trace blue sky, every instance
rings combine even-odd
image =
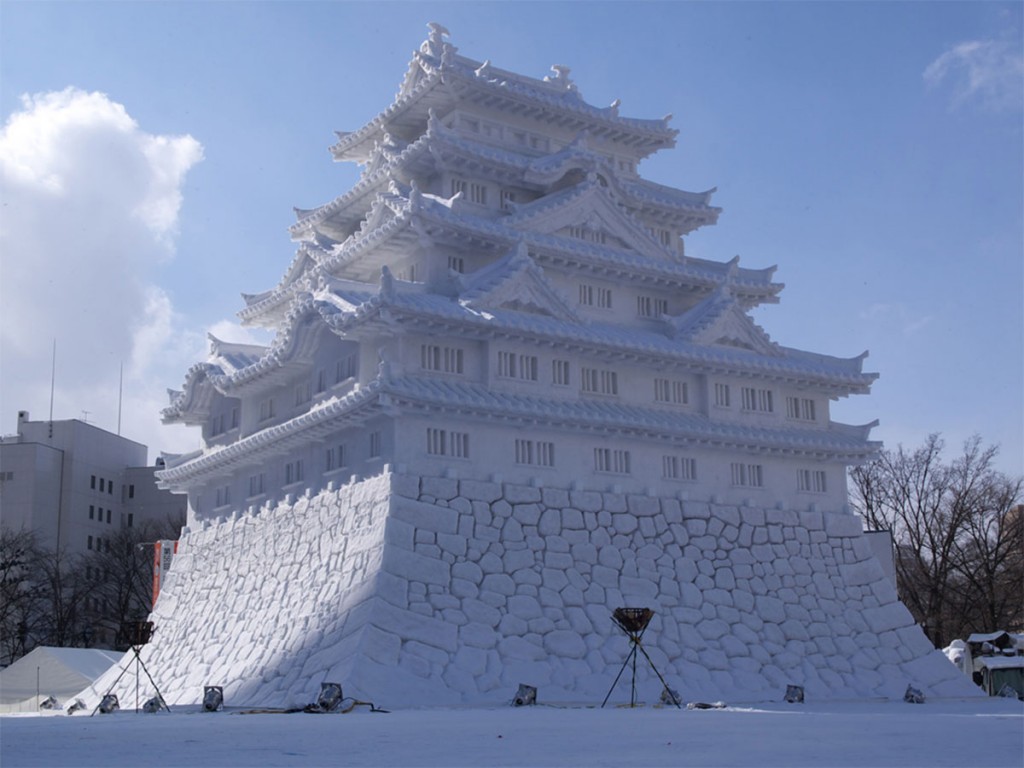
[[[623,115],[654,118],[672,112],[678,146],[646,160],[640,171],[655,181],[691,190],[718,189],[713,202],[725,208],[718,225],[689,238],[687,253],[757,268],[777,263],[782,303],[757,310],[754,318],[778,343],[844,357],[871,350],[865,368],[882,374],[871,393],[836,404],[833,418],[850,423],[881,422],[874,435],[890,446],[919,444],[929,432],[942,432],[952,453],[973,433],[1002,446],[999,468],[1020,475],[1024,426],[1024,207],[1022,9],[1021,3],[712,3],[12,2],[0,5],[0,177],[3,181],[0,253],[0,430],[10,433],[19,409],[47,418],[53,339],[57,342],[54,418],[82,418],[116,430],[119,370],[124,365],[123,433],[157,450],[182,451],[197,445],[194,433],[157,423],[167,388],[179,388],[188,366],[204,355],[206,331],[233,339],[240,293],[265,291],[277,282],[295,251],[286,231],[294,206],[308,209],[331,199],[355,182],[357,168],[332,163],[326,150],[337,130],[355,130],[389,104],[429,21],[444,23],[462,54],[526,74],[544,77],[552,64],[566,64],[585,99],[600,106],[621,98]]]

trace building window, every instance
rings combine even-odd
[[[251,475],[249,478],[249,497],[254,497],[265,493],[265,473],[262,472]]]
[[[127,518],[127,526],[132,528],[133,524],[133,517],[134,517],[133,513],[128,513]]]
[[[225,415],[221,413],[213,416],[210,425],[210,434],[212,438],[225,432]]]
[[[822,470],[813,470],[801,469],[797,471],[797,490],[803,492],[824,493],[827,491],[826,480],[826,473]]]
[[[733,486],[752,487],[763,487],[763,470],[762,465],[756,464],[748,464],[735,462],[731,464],[731,481]]]
[[[579,304],[585,306],[591,306],[603,309],[612,309],[612,290],[609,288],[585,284],[580,284],[579,289]]]
[[[347,450],[345,444],[339,444],[325,450],[325,470],[329,471],[347,466]]]
[[[94,505],[90,505],[89,508],[89,519],[92,520],[94,519]]]
[[[554,467],[554,443],[546,441],[537,441],[525,439],[515,439],[515,464]]]
[[[671,247],[673,243],[673,233],[667,230],[661,229],[659,232],[659,238],[662,245],[667,247]]]
[[[105,480],[102,478],[100,478],[99,483],[99,490],[101,493],[104,492],[105,488]]]
[[[315,393],[319,394],[325,391],[327,387],[327,374],[326,369],[318,369],[316,373],[316,380]]]
[[[637,314],[642,317],[651,318],[658,318],[668,313],[668,304],[667,299],[654,297],[645,295],[637,296]]]
[[[110,480],[107,483],[107,491],[108,495],[113,495],[113,482],[114,481]]]
[[[106,511],[106,520],[107,524],[111,524],[112,520],[112,510],[108,509]]]
[[[94,549],[93,548],[93,536],[89,535],[87,538],[87,548],[90,550]]]
[[[453,197],[460,193],[461,193],[464,199],[468,196],[468,182],[460,178],[456,177],[451,179],[451,196]]]
[[[427,453],[430,455],[445,455],[446,441],[446,431],[434,428],[427,428]]]
[[[594,448],[594,465],[595,471],[608,473],[621,474],[629,474],[631,470],[631,456],[628,450],[604,448]]]
[[[743,387],[741,391],[742,395],[742,406],[743,410],[750,411],[773,412],[773,394],[771,390],[765,389],[758,389],[751,387]]]
[[[133,499],[135,494],[135,491],[134,484],[129,484],[128,489],[128,497],[129,499]]]
[[[381,433],[378,431],[374,431],[369,434],[369,458],[377,458],[381,456]]]
[[[552,361],[552,384],[559,386],[570,386],[570,361],[557,359]]]
[[[231,503],[230,486],[226,485],[216,489],[216,502],[215,506],[219,507],[227,505]]]
[[[688,384],[684,381],[673,380],[661,378],[654,378],[654,398],[656,402],[672,404],[688,404]]]
[[[786,397],[787,417],[791,419],[806,421],[816,421],[815,400],[808,398]]]
[[[488,190],[485,185],[473,182],[469,186],[469,198],[471,202],[481,205],[486,205],[488,198]]]
[[[441,456],[450,456],[456,458],[469,458],[469,437],[468,433],[431,428],[427,428],[427,454]]]
[[[498,375],[507,378],[516,378],[529,381],[536,381],[538,377],[538,358],[534,356],[498,351]]]
[[[312,395],[312,383],[308,381],[295,386],[295,405],[300,406],[311,401]]]
[[[730,407],[730,386],[727,384],[719,383],[715,383],[714,388],[714,402],[716,406],[726,408]]]
[[[284,482],[285,486],[301,482],[304,478],[303,463],[300,459],[285,463]]]
[[[97,479],[95,475],[91,476],[90,488],[94,490],[96,489],[96,483]]]
[[[618,395],[617,376],[617,372],[605,369],[595,369],[585,367],[581,369],[581,391],[587,393],[595,394],[614,395]]]
[[[695,458],[672,455],[665,455],[663,458],[663,478],[674,480],[696,480],[697,476],[696,471],[696,462]]]
[[[336,362],[335,383],[337,384],[355,377],[357,372],[357,358],[355,352],[340,359]]]
[[[463,257],[455,256],[448,256],[447,261],[449,270],[451,270],[460,273],[464,273],[465,269],[464,261]]]
[[[423,344],[421,348],[421,367],[425,370],[457,374],[462,374],[464,370],[464,352],[461,348],[443,347],[439,345]]]
[[[262,422],[270,419],[274,417],[275,413],[274,400],[271,398],[260,402],[259,408],[259,420]]]

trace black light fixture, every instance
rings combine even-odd
[[[322,712],[331,712],[338,708],[343,698],[342,686],[338,683],[326,682],[322,682],[319,696],[317,702],[317,708]]]
[[[98,711],[102,714],[110,714],[119,710],[119,705],[118,698],[115,694],[109,693],[102,698],[100,703],[98,706]]]
[[[784,699],[788,703],[804,703],[804,688],[801,686],[790,684],[788,684]]]
[[[202,705],[204,711],[211,712],[217,711],[223,705],[223,688],[220,686],[204,686],[204,692]]]
[[[522,706],[530,706],[536,704],[537,696],[537,688],[527,684],[520,684],[513,700],[513,705],[517,707]]]
[[[922,691],[908,684],[904,697],[904,701],[907,703],[921,704],[925,703],[925,697]]]
[[[631,649],[624,662],[601,706],[605,706],[626,667],[632,660],[632,680],[630,706],[636,707],[636,660],[638,650],[644,656],[662,684],[664,691],[670,691],[671,695],[671,701],[676,707],[682,709],[678,694],[671,692],[668,685],[641,644],[642,637],[655,613],[649,608],[636,608],[622,607],[614,610],[612,616],[614,623],[622,629],[628,636],[631,644]]]
[[[165,706],[162,698],[158,695],[146,701],[142,707],[142,711],[146,713],[155,713]]]

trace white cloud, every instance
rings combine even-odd
[[[111,430],[117,429],[120,367],[124,366],[124,415],[132,414],[132,423],[122,422],[122,434],[150,445],[151,451],[166,447],[166,430],[159,426],[159,408],[166,404],[165,387],[179,384],[184,370],[205,348],[201,334],[183,333],[168,296],[152,284],[156,264],[172,257],[185,175],[202,157],[202,146],[191,136],[160,136],[146,133],[122,106],[103,94],[71,89],[22,97],[22,109],[9,117],[0,134],[0,175],[3,215],[0,225],[0,381],[4,424],[20,409],[31,409],[32,418],[46,418],[49,408],[51,353],[54,338],[57,346],[54,418],[79,418],[89,410],[89,421]]]
[[[976,102],[989,111],[1020,110],[1024,104],[1024,56],[1019,43],[1002,40],[974,40],[960,43],[942,54],[924,70],[923,77],[928,87],[936,88],[947,82],[952,89],[952,107],[959,107],[971,102]]]

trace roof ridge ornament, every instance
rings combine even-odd
[[[440,55],[446,44],[445,37],[449,37],[450,33],[448,29],[439,23],[431,21],[427,23],[429,34],[427,39],[421,46],[421,52],[436,56]]]
[[[577,88],[569,76],[571,69],[566,65],[556,64],[549,67],[554,74],[554,76],[549,75],[544,77],[542,81],[555,85],[560,86],[566,91],[576,92]]]
[[[384,301],[393,301],[395,294],[394,278],[391,271],[387,265],[383,265],[381,269],[380,290],[379,294]]]

